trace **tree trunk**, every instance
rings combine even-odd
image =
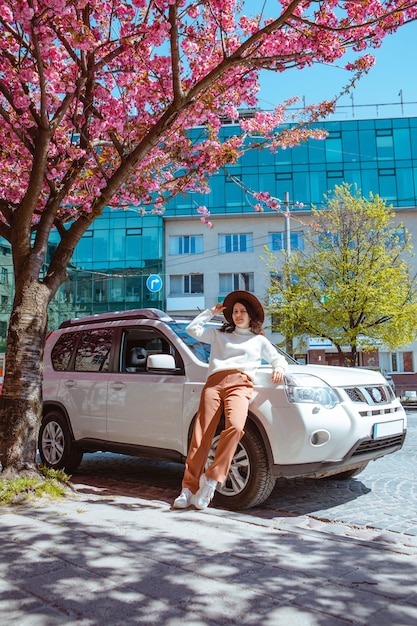
[[[41,282],[26,277],[23,285],[16,284],[16,292],[7,336],[5,376],[2,395],[0,399],[0,460],[4,478],[11,478],[17,475],[37,473],[36,455],[37,451],[37,439],[42,413],[42,397],[43,357],[47,320],[47,309],[50,297],[49,291]]]
[[[358,354],[357,350],[355,346],[351,346],[351,352],[344,352],[342,348],[339,344],[335,344],[339,354],[342,358],[344,368],[345,367],[356,367],[358,360]]]

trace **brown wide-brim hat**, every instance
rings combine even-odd
[[[225,298],[223,302],[224,309],[223,314],[226,319],[229,323],[233,323],[232,314],[235,303],[245,301],[249,303],[253,309],[256,320],[263,324],[265,317],[263,306],[256,296],[249,292],[241,290],[237,290],[228,294]]]

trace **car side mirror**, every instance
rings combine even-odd
[[[176,365],[175,360],[173,356],[168,354],[154,354],[148,355],[147,364],[147,371],[170,370],[176,370]]]

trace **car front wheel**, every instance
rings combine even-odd
[[[261,438],[254,425],[248,422],[245,429],[245,433],[238,445],[227,477],[224,483],[218,486],[213,500],[214,504],[223,508],[234,509],[245,509],[257,506],[268,498],[275,484],[276,479],[271,472],[266,451]],[[212,463],[219,438],[219,433],[214,438],[207,465]]]
[[[56,469],[63,469],[68,473],[74,472],[81,462],[83,456],[83,452],[75,446],[69,427],[63,415],[57,411],[53,410],[45,415],[43,418],[39,433],[38,442],[38,448],[42,463],[51,468]]]

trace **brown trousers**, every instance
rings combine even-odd
[[[225,416],[225,427],[220,436],[213,462],[205,473],[207,477],[223,483],[227,476],[237,446],[244,433],[244,427],[247,416],[249,403],[253,389],[253,382],[247,375],[237,370],[229,370],[215,373],[208,378],[201,394],[199,409],[197,415],[192,438],[186,461],[186,466],[182,484],[183,488],[189,488],[192,493],[196,493],[199,487],[199,479],[204,470],[215,433],[223,411]]]

